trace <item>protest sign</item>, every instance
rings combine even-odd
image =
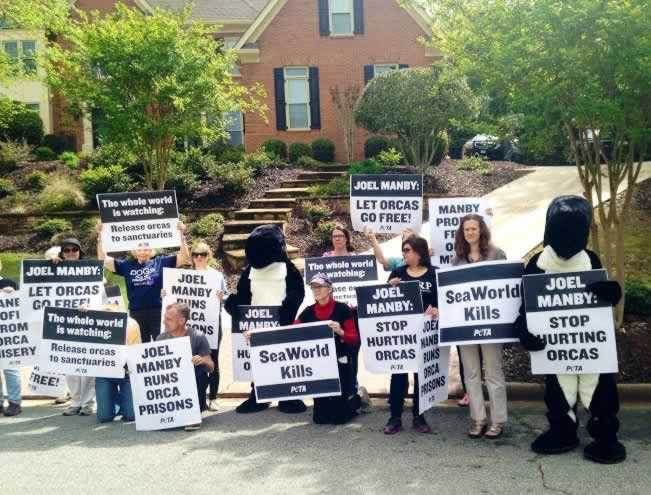
[[[33,366],[29,379],[28,387],[31,393],[35,395],[40,395],[50,397],[63,397],[67,392],[67,386],[65,376],[60,374],[48,373],[40,370],[39,366]]]
[[[455,240],[455,234],[463,217],[468,214],[480,214],[489,227],[492,216],[492,210],[486,201],[480,198],[431,198],[428,202],[431,247],[433,252],[432,264],[441,267],[450,265],[455,254],[454,246]]]
[[[519,336],[515,333],[514,322],[518,316],[522,298],[521,280],[524,269],[522,262],[501,260],[475,263],[454,267],[444,268],[437,270],[440,340],[441,346],[514,342],[519,341]]]
[[[307,285],[312,277],[318,273],[325,273],[333,283],[333,298],[356,308],[357,300],[355,287],[376,283],[378,279],[377,261],[374,255],[355,255],[353,256],[337,256],[305,259],[305,280]],[[306,294],[311,294],[311,291],[306,291]]]
[[[127,323],[128,315],[124,313],[101,311],[82,311],[74,309],[46,307],[44,311],[42,342],[39,351],[39,366],[41,370],[69,375],[115,378],[124,378],[124,367],[126,360],[125,350]]]
[[[410,228],[416,232],[420,231],[422,221],[423,199],[423,175],[390,174],[388,175],[351,175],[350,180],[350,210],[352,223],[354,230],[360,231],[369,226],[374,233],[400,233],[406,228]]]
[[[419,415],[423,413],[438,403],[448,399],[448,380],[450,347],[439,347],[438,320],[427,317],[424,321],[424,330],[420,340],[418,377],[419,389]]]
[[[18,368],[36,363],[37,346],[38,338],[30,329],[29,324],[21,315],[20,298],[20,292],[7,293],[0,290],[0,369],[9,368]]]
[[[145,431],[174,428],[201,423],[201,418],[196,381],[191,349],[190,338],[186,336],[162,341],[127,346],[127,360],[130,377],[136,422],[136,430]]]
[[[239,308],[240,317],[232,321],[232,354],[233,376],[235,381],[244,381],[248,382],[253,380],[251,371],[250,354],[250,347],[243,333],[252,330],[275,328],[279,327],[280,313],[280,306],[253,306],[241,305]]]
[[[264,402],[333,396],[341,395],[341,389],[333,331],[329,326],[330,321],[287,326],[270,329],[253,330],[250,335],[251,364],[257,402]]]
[[[580,272],[529,275],[523,276],[524,296],[527,325],[531,333],[539,336],[546,344],[545,350],[531,352],[531,366],[533,374],[555,374],[618,373],[618,366],[613,316],[611,304],[601,299],[586,288],[590,283],[608,280],[605,269]]]
[[[121,312],[126,312],[126,307],[122,295],[120,286],[112,286],[104,285],[105,294],[106,300],[106,304],[111,305],[116,305]]]
[[[366,368],[373,373],[401,373],[418,371],[418,350],[423,329],[424,313],[419,283],[414,281],[401,283],[395,287],[388,285],[375,285],[356,288],[358,303],[359,329],[361,337],[361,346]]]
[[[163,299],[163,308],[172,303],[185,303],[190,307],[191,315],[188,323],[189,327],[204,334],[208,341],[211,349],[219,349],[220,302],[215,293],[223,287],[223,274],[216,270],[201,270],[203,271],[169,268],[163,268],[163,289],[165,295]],[[164,328],[163,320],[164,316],[164,311],[161,315],[161,328]]]
[[[180,246],[180,233],[177,228],[178,220],[178,211],[176,193],[172,191],[151,191],[143,192],[98,194],[97,199],[101,221],[103,225],[101,235],[104,251],[108,253],[133,250],[141,248],[164,248]]]

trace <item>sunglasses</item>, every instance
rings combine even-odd
[[[72,248],[63,248],[62,251],[64,253],[76,253],[80,251],[79,248],[74,247]]]
[[[195,257],[207,257],[208,255],[208,253],[206,252],[193,252],[192,255],[193,259]]]

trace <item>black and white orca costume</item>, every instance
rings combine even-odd
[[[546,375],[544,399],[548,410],[549,429],[536,438],[530,447],[538,454],[558,454],[572,450],[580,444],[577,433],[578,423],[576,413],[578,399],[591,414],[586,429],[595,440],[584,449],[585,457],[595,462],[611,464],[623,461],[626,457],[625,447],[617,440],[619,401],[615,374],[583,374],[579,375]],[[535,255],[528,263],[525,269],[525,275],[532,274],[581,271],[603,268],[597,254],[586,248],[592,220],[592,208],[585,199],[577,196],[562,196],[554,199],[548,207],[542,252]],[[521,343],[528,351],[539,351],[545,349],[545,343],[537,336],[530,333],[527,327],[523,307],[516,323],[519,329]],[[615,280],[591,284],[586,288],[614,305],[621,299],[621,288]]]
[[[245,249],[248,265],[241,275],[237,287],[237,293],[229,296],[225,304],[226,311],[236,320],[239,316],[239,305],[280,306],[280,326],[292,324],[305,295],[304,283],[301,274],[287,256],[284,234],[277,225],[262,225],[253,230],[246,242]],[[249,413],[261,411],[269,407],[269,403],[257,403],[253,383],[249,398],[235,409],[239,413]],[[299,399],[279,402],[279,411],[287,413],[297,413],[306,411],[306,405]]]

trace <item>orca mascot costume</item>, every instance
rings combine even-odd
[[[262,225],[253,230],[246,242],[245,249],[248,265],[241,275],[237,287],[237,293],[230,295],[225,304],[225,309],[235,320],[239,318],[239,305],[280,306],[280,326],[291,325],[294,321],[298,310],[303,301],[305,293],[303,278],[298,270],[287,256],[284,233],[277,225]],[[255,390],[252,384],[249,398],[235,409],[239,413],[250,413],[266,410],[270,404],[256,402]],[[287,413],[298,413],[306,411],[306,405],[300,400],[279,401],[279,411]]]
[[[607,464],[622,462],[626,457],[625,447],[617,440],[619,401],[615,374],[582,374],[578,375],[546,375],[544,399],[548,412],[549,429],[536,438],[531,447],[534,452],[541,454],[559,454],[575,449],[579,444],[578,431],[577,404],[579,399],[591,415],[586,428],[594,441],[584,448],[584,456],[595,462]],[[586,248],[592,220],[592,208],[584,198],[576,196],[562,196],[554,199],[548,207],[542,252],[534,255],[525,268],[525,275],[532,274],[583,271],[603,268],[597,254]],[[541,351],[547,346],[541,338],[528,332],[523,306],[515,323],[520,332],[521,343],[528,351]],[[588,285],[587,289],[614,305],[621,299],[621,288],[616,281],[604,281]]]

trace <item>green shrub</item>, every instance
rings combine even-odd
[[[65,140],[62,136],[50,134],[44,136],[39,146],[49,147],[58,155],[62,154],[65,150],[66,145]]]
[[[225,192],[234,193],[241,193],[246,191],[253,183],[253,171],[242,163],[226,163],[224,164],[216,164],[211,171],[211,176],[221,181],[223,185]]]
[[[386,137],[382,136],[370,136],[366,141],[364,147],[364,154],[365,158],[373,158],[377,156],[381,151],[388,150],[390,146],[390,142]]]
[[[13,170],[17,167],[18,163],[26,161],[29,158],[31,149],[29,145],[24,144],[11,141],[0,142],[0,172],[9,172]]]
[[[438,139],[436,145],[437,147],[431,164],[435,166],[440,164],[443,159],[448,155],[449,151],[449,137],[447,131],[440,131],[442,132],[438,135]]]
[[[350,164],[349,175],[368,174],[383,174],[385,171],[384,166],[376,160],[372,159],[365,159],[367,160],[353,162]]]
[[[625,313],[629,314],[644,315],[651,315],[651,280],[629,279],[625,284]]]
[[[287,161],[288,153],[287,146],[282,140],[276,139],[268,139],[262,143],[262,148],[270,157],[273,156],[283,161]]]
[[[52,218],[48,219],[45,219],[37,223],[34,227],[35,231],[41,234],[52,236],[59,233],[68,232],[72,232],[72,226],[71,222],[65,219],[61,218]]]
[[[398,151],[393,146],[387,150],[381,151],[375,158],[378,162],[384,166],[389,168],[398,166],[402,162],[403,158],[402,153]]]
[[[97,230],[97,226],[99,222],[99,219],[95,217],[88,217],[80,221],[78,229],[78,238],[85,253],[94,252],[97,242],[98,233]]]
[[[25,142],[30,145],[35,146],[40,144],[43,137],[43,123],[38,112],[34,111],[19,103],[15,103],[12,109],[12,113],[8,120],[6,128],[3,133],[6,139],[12,141]]]
[[[0,198],[3,198],[7,196],[13,195],[17,192],[13,182],[8,179],[0,179]]]
[[[338,222],[333,221],[329,221],[318,224],[314,231],[314,236],[319,240],[321,244],[326,244],[330,242],[332,237],[332,233],[334,229]]]
[[[47,182],[47,178],[45,174],[41,172],[34,172],[27,177],[27,184],[32,191],[37,193],[42,191],[45,187]]]
[[[305,143],[292,143],[289,147],[289,159],[291,163],[297,163],[298,159],[302,156],[311,156],[312,151],[311,146]]]
[[[179,166],[176,170],[181,170],[192,173],[197,177],[203,179],[208,177],[210,167],[216,162],[213,156],[202,152],[200,148],[193,147],[185,151],[175,153],[172,158],[172,162]]]
[[[65,151],[59,155],[59,159],[64,162],[65,165],[70,169],[75,170],[79,168],[80,160],[76,153],[69,151]]]
[[[192,171],[185,168],[185,164],[172,162],[168,169],[168,174],[165,186],[168,189],[174,189],[178,196],[183,196],[188,194],[196,188],[200,184],[196,177],[192,172]]]
[[[312,142],[311,149],[312,153],[312,157],[322,162],[333,162],[335,155],[335,145],[333,141],[329,139],[321,138]]]
[[[14,213],[26,213],[34,210],[35,202],[34,196],[25,192],[19,191],[12,195],[0,200],[0,211]]]
[[[214,238],[218,236],[223,232],[224,218],[220,213],[212,213],[202,217],[190,225],[190,230],[193,237],[204,238]]]
[[[217,161],[221,163],[234,162],[238,162],[242,160],[245,151],[244,149],[244,145],[233,145],[223,140],[219,140],[209,146],[209,152],[214,156]]]
[[[267,168],[272,164],[272,160],[269,157],[266,152],[262,151],[257,151],[257,152],[245,154],[243,160],[244,165],[252,170],[254,175],[257,176],[259,175]]]
[[[55,175],[50,178],[47,185],[38,196],[37,203],[38,207],[43,211],[52,211],[73,210],[82,208],[86,205],[86,201],[82,192],[77,184],[69,177],[61,175]]]
[[[349,196],[350,187],[349,178],[348,176],[341,176],[323,184],[318,184],[307,188],[309,195],[313,197],[342,196]]]
[[[119,165],[114,165],[110,166],[95,166],[82,172],[79,177],[81,189],[89,200],[95,204],[97,194],[108,193],[127,192],[131,187],[131,180],[124,167]]]
[[[471,156],[466,156],[461,160],[457,162],[457,168],[460,170],[470,171],[480,173],[484,175],[490,175],[490,171],[491,172],[489,163],[482,157],[476,154]]]
[[[331,216],[333,212],[331,209],[326,206],[322,205],[311,205],[306,208],[305,214],[308,220],[314,225],[315,225],[325,218]]]
[[[302,167],[307,168],[316,168],[322,165],[322,162],[319,161],[309,156],[302,156],[298,159],[296,164]]]
[[[89,165],[91,168],[116,166],[120,166],[126,169],[131,169],[137,166],[138,160],[134,153],[133,153],[124,145],[112,143],[107,143],[95,149],[89,159]]]
[[[37,161],[52,161],[57,159],[57,155],[51,148],[42,146],[37,148],[33,152],[35,156]]]

